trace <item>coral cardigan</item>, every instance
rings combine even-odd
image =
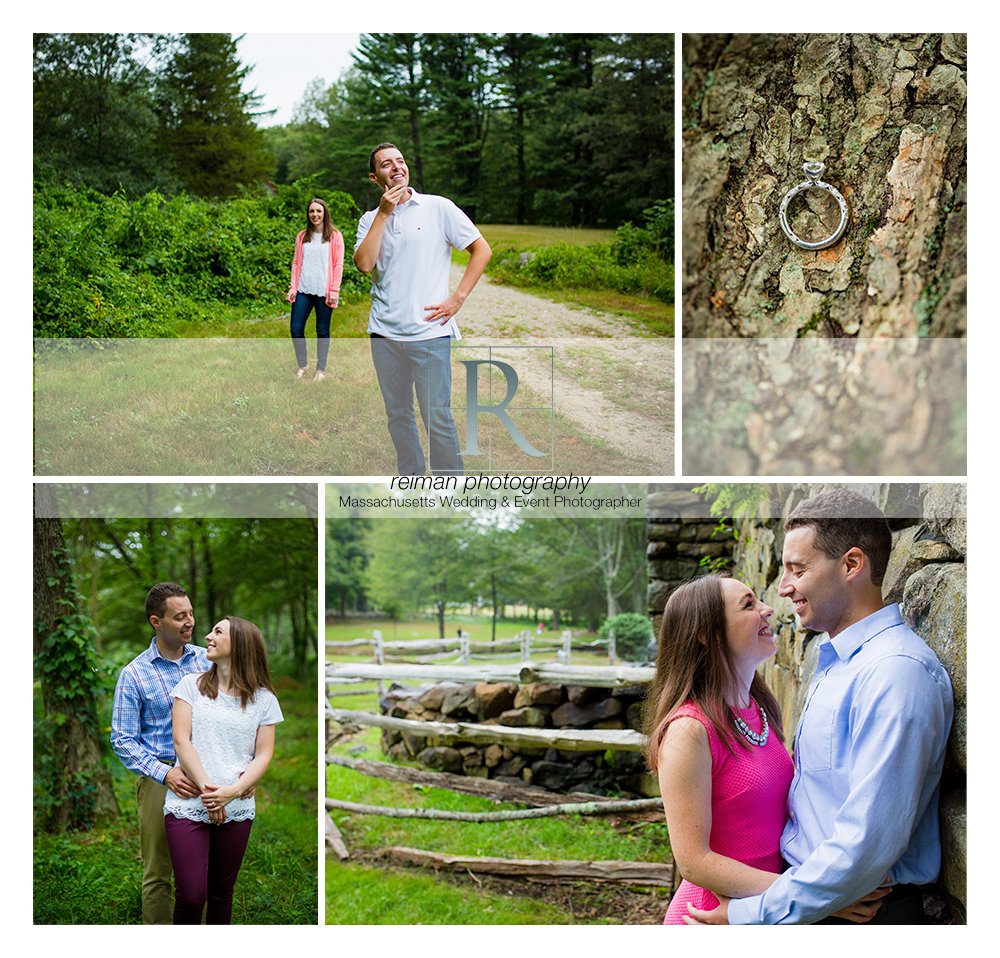
[[[328,273],[327,296],[339,295],[344,259],[344,246],[343,235],[335,228],[329,242],[330,258]],[[301,273],[303,258],[303,246],[306,236],[306,230],[297,233],[295,244],[295,251],[291,271],[289,293],[296,292]]]

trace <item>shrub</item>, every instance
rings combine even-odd
[[[601,641],[608,642],[612,631],[614,632],[616,650],[618,657],[628,662],[647,663],[652,657],[651,652],[654,647],[654,640],[652,626],[648,617],[637,613],[623,613],[604,620],[597,635]]]
[[[282,304],[287,285],[295,233],[304,226],[306,203],[316,193],[315,184],[308,181],[280,187],[274,195],[248,191],[229,201],[198,199],[183,194],[168,198],[154,192],[131,200],[122,192],[107,196],[83,188],[36,186],[34,197],[34,313],[36,337],[136,337],[168,335],[175,319],[210,316],[219,304],[258,308]],[[350,195],[324,191],[336,226],[344,233],[346,252],[351,248],[358,212]],[[344,301],[360,300],[370,288],[347,254],[341,291]]]

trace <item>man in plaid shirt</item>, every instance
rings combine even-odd
[[[193,635],[194,615],[190,600],[182,588],[174,583],[158,583],[147,594],[145,612],[155,634],[149,646],[122,669],[116,684],[111,725],[111,745],[127,769],[137,773],[136,794],[140,827],[140,845],[143,862],[142,915],[144,924],[172,924],[171,864],[164,827],[163,806],[167,787],[181,797],[195,797],[201,792],[176,764],[172,733],[170,693],[185,674],[204,672],[210,667],[204,649],[189,644]]]

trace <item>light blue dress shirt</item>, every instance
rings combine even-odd
[[[176,660],[167,659],[158,652],[155,636],[148,647],[121,670],[114,693],[110,741],[114,750],[127,769],[163,782],[176,761],[172,733],[171,692],[185,675],[207,671],[211,665],[203,648],[186,643],[182,656]]]
[[[782,854],[790,866],[763,894],[729,902],[729,924],[797,924],[814,922],[853,902],[881,884],[888,874],[892,883],[923,884],[937,879],[941,859],[938,814],[939,785],[954,708],[950,679],[932,651],[904,622],[895,603],[865,618],[820,645],[818,663],[800,720],[795,743],[795,771],[789,795],[789,819],[782,834]]]

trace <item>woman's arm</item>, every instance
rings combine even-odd
[[[688,881],[728,898],[744,897],[761,893],[776,879],[776,873],[761,870],[713,852],[710,847],[712,819],[712,756],[707,730],[697,719],[681,716],[670,723],[659,750],[658,775],[672,851],[679,871]]]
[[[334,230],[330,242],[330,270],[326,302],[328,306],[335,307],[339,306],[339,295],[343,271],[345,251],[343,236],[339,231]]]
[[[237,781],[231,785],[206,789],[202,797],[204,803],[213,800],[220,804],[227,804],[236,798],[240,797],[259,782],[268,767],[273,755],[275,736],[275,725],[260,725],[257,731],[254,757]]]
[[[202,792],[208,783],[206,772],[191,739],[192,717],[192,706],[182,698],[174,698],[172,712],[172,731],[175,753],[182,770],[197,786]]]

